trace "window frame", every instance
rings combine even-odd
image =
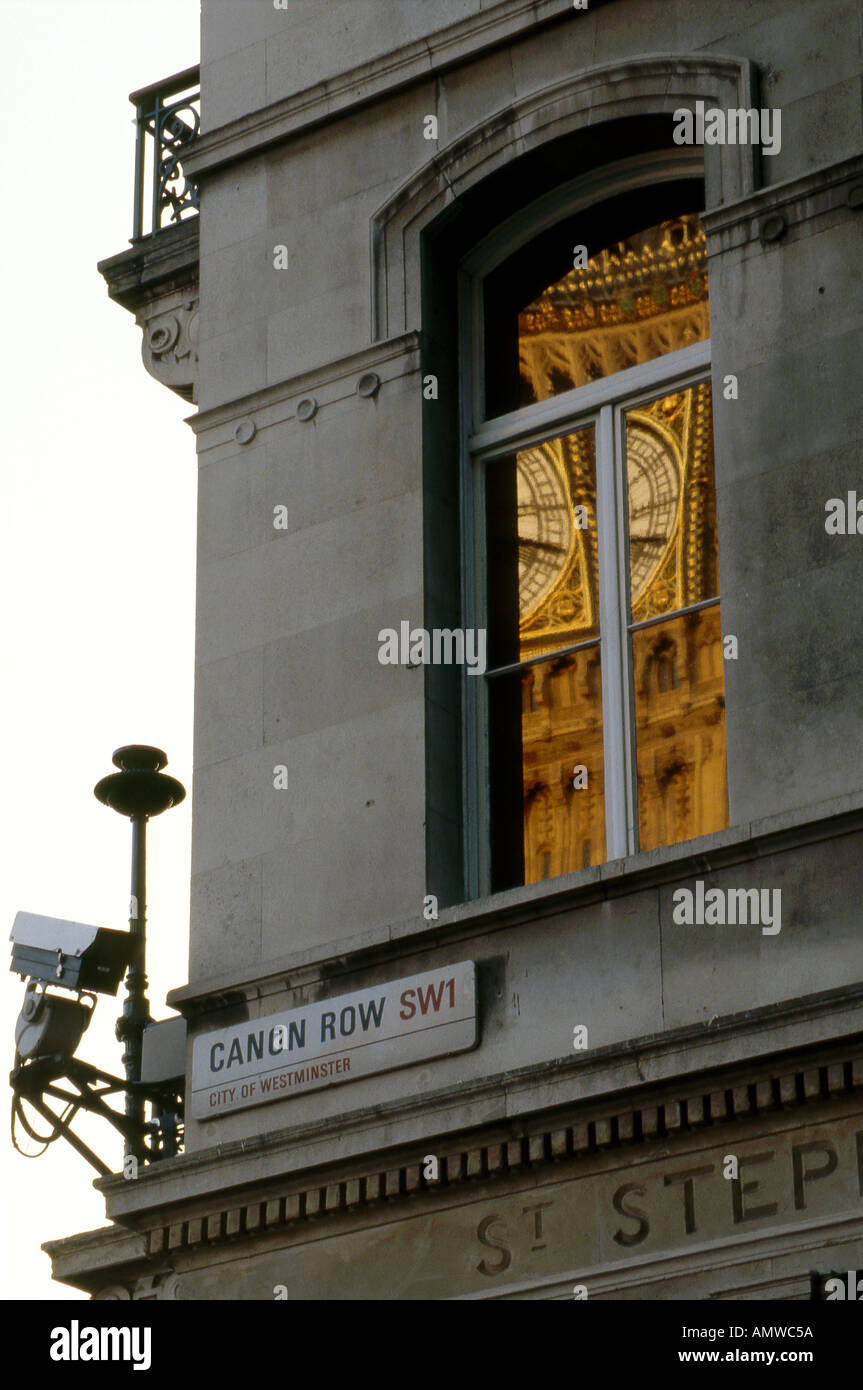
[[[569,182],[514,215],[480,242],[459,266],[460,490],[463,622],[466,627],[486,626],[485,465],[527,446],[592,424],[595,430],[600,637],[574,646],[597,645],[601,654],[606,844],[605,863],[638,853],[637,751],[630,651],[632,632],[718,604],[720,595],[655,618],[630,623],[628,600],[629,570],[625,414],[673,390],[680,392],[711,378],[711,344],[709,339],[489,420],[484,417],[484,280],[498,265],[526,243],[583,208],[649,184],[703,176],[703,152],[694,146],[623,160]],[[468,679],[462,670],[463,745],[462,774],[466,887],[469,899],[492,893],[488,677]],[[554,654],[543,654],[528,664],[537,664]]]

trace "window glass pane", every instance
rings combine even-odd
[[[599,629],[594,428],[590,427],[521,450],[513,456],[491,461],[486,466],[488,658],[492,668],[512,664],[598,636]]]
[[[518,352],[521,389],[519,405],[537,402],[709,338],[709,314],[705,236],[698,215],[689,212],[612,243],[592,254],[584,267],[575,268],[547,287],[522,309],[518,317]]]
[[[493,891],[564,874],[605,861],[605,827],[600,650],[598,645],[489,680],[489,701]]]
[[[626,455],[629,519],[630,602],[633,623],[718,596],[719,581],[710,383],[706,382],[626,412]]]
[[[707,609],[646,628],[632,634],[636,735],[639,828],[639,849],[645,850],[684,841],[728,826],[723,658],[719,604]]]

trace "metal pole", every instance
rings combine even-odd
[[[126,1139],[124,1153],[142,1162],[152,1155],[145,1143],[145,1099],[139,1094],[140,1088],[143,1033],[151,1020],[146,992],[146,824],[149,819],[182,802],[185,796],[183,785],[161,771],[169,761],[162,750],[145,745],[127,745],[115,751],[112,762],[121,770],[102,779],[93,790],[98,800],[132,821],[132,872],[131,876],[130,933],[136,945],[135,954],[126,976],[127,995],[116,1028],[116,1036],[124,1045],[123,1060],[127,1082],[125,1112],[130,1138]]]
[[[146,953],[146,833],[147,815],[137,815],[132,818],[132,868],[131,872],[130,933],[136,940],[137,949],[135,959],[129,968],[126,978],[127,993],[122,1015],[117,1024],[117,1038],[125,1044],[123,1060],[127,1082],[139,1082],[141,1077],[142,1035],[151,1018],[146,994],[147,978],[145,971]],[[145,1101],[132,1087],[126,1090],[125,1115],[135,1126],[134,1135],[142,1135],[145,1122]],[[147,1156],[143,1138],[126,1139],[124,1157],[134,1156],[140,1163]]]

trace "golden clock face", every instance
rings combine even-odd
[[[575,521],[575,507],[589,499],[577,496],[564,463],[566,439],[555,439],[519,451],[517,461],[519,584],[520,622],[523,634],[542,616],[552,627],[580,626],[575,616],[576,605],[564,603],[562,592],[585,589],[584,564],[595,565],[595,547],[590,557],[583,551]],[[631,604],[646,592],[659,571],[675,532],[681,498],[681,470],[674,441],[663,433],[648,415],[628,412],[626,446],[628,491]]]
[[[520,619],[522,623],[533,614],[567,571],[573,544],[573,514],[567,487],[557,454],[555,440],[519,451],[517,463],[519,588]]]
[[[634,414],[630,414],[627,426],[626,445],[629,515],[630,589],[633,608],[655,578],[665,556],[676,527],[681,493],[681,475],[673,446]]]

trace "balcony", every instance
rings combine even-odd
[[[132,242],[136,244],[146,237],[157,237],[167,225],[176,224],[198,213],[198,189],[183,173],[183,156],[200,131],[200,70],[195,66],[161,82],[132,93],[130,99],[136,109],[136,137],[134,208]]]
[[[99,263],[98,268],[107,283],[110,297],[134,314],[143,332],[142,356],[147,369],[154,377],[192,403],[196,398],[199,240],[197,186],[184,173],[183,161],[200,130],[200,98],[199,67],[192,67],[129,95],[136,112],[136,136],[134,174],[133,223],[130,248]]]

